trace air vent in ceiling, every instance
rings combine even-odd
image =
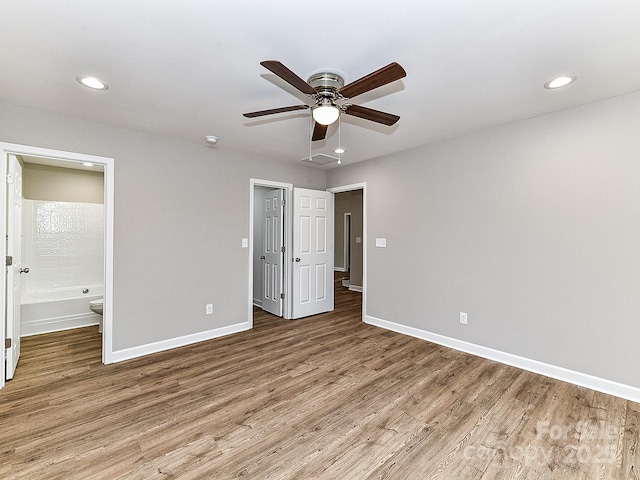
[[[336,163],[338,160],[338,158],[324,154],[316,154],[312,156],[310,161],[308,156],[303,159],[304,162],[313,163],[319,165],[326,165],[330,163]]]

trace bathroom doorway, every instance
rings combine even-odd
[[[89,301],[104,297],[102,323],[102,363],[111,363],[112,347],[113,238],[113,159],[12,144],[0,143],[0,150],[3,173],[7,176],[10,156],[19,159],[27,187],[22,200],[23,235],[19,242],[25,247],[23,257],[34,264],[33,268],[22,261],[20,279],[26,291],[17,298],[7,287],[9,266],[3,275],[0,293],[4,307],[0,328],[1,338],[9,338],[7,344],[19,344],[20,336],[60,330],[99,323],[97,314],[88,309]],[[14,318],[6,308],[7,304],[23,304],[19,311],[24,312],[18,328],[6,327]],[[16,228],[3,221],[2,230],[5,252]],[[7,197],[11,184],[3,182],[2,209],[6,213],[8,207]],[[7,364],[3,361],[0,380],[1,388],[7,376]],[[45,245],[48,240],[69,245]],[[62,185],[54,180],[66,178]]]

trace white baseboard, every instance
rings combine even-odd
[[[20,327],[21,328],[20,335],[22,337],[36,335],[77,328],[96,325],[100,323],[101,317],[99,314],[91,313],[83,313],[51,318],[39,319],[26,321],[22,321]]]
[[[349,270],[343,267],[335,266],[334,266],[334,271],[339,272],[346,272]]]
[[[255,299],[254,297],[253,301],[253,305],[257,307],[262,307],[262,300],[260,299]]]
[[[115,363],[179,347],[208,340],[251,329],[251,325],[248,321],[228,326],[175,338],[115,351],[112,354],[112,361]]]
[[[352,285],[350,283],[348,290],[362,293],[363,292],[363,288],[362,286]]]
[[[428,341],[470,354],[485,358],[532,372],[608,394],[635,402],[640,403],[640,388],[627,385],[606,379],[575,371],[508,353],[419,329],[391,322],[367,315],[365,319],[365,323]]]

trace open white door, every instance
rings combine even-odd
[[[264,206],[263,246],[261,259],[262,263],[263,288],[262,293],[262,309],[268,312],[281,317],[283,313],[283,301],[281,297],[283,290],[283,262],[284,254],[282,250],[284,245],[283,238],[283,190],[277,189],[267,193]]]
[[[334,216],[333,193],[299,188],[294,188],[293,237],[293,250],[292,254],[293,266],[293,311],[292,318],[299,318],[334,310],[334,280],[333,276],[334,262]]]
[[[20,309],[21,301],[20,276],[22,272],[21,257],[22,229],[22,168],[15,155],[10,154],[8,158],[7,193],[7,213],[6,217],[7,247],[6,255],[11,258],[11,265],[6,267],[6,290],[7,294],[6,303],[7,307],[6,316],[6,337],[12,343],[6,349],[6,380],[13,378],[20,353]],[[28,269],[24,272],[28,274]]]

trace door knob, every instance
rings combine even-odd
[[[29,273],[29,269],[28,267],[26,268],[21,268],[20,271],[21,275],[23,273],[27,274]]]
[[[261,260],[265,260],[266,259],[266,255],[265,257],[264,255],[260,257]]]
[[[302,260],[299,258],[295,258],[295,262],[299,262]]]

